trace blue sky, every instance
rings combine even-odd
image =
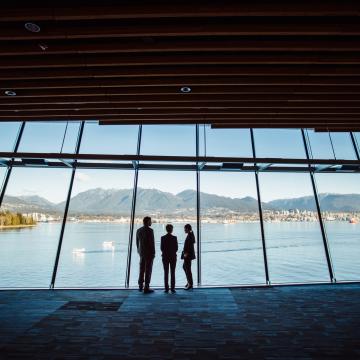
[[[8,195],[40,195],[56,203],[65,200],[68,187],[70,171],[60,169],[22,169],[18,168],[13,171],[7,190]],[[79,123],[71,123],[66,128],[66,123],[27,123],[18,151],[50,152],[74,152]],[[195,126],[149,126],[143,126],[141,153],[148,155],[177,155],[188,156],[195,155]],[[100,126],[95,122],[86,124],[80,153],[127,154],[135,154],[138,134],[138,126]],[[248,129],[211,129],[208,125],[200,128],[200,155],[217,156],[252,156],[250,133]],[[305,158],[300,130],[272,129],[259,129],[254,131],[257,157]],[[268,201],[278,198],[305,196],[312,193],[309,174],[271,173],[261,173],[260,178],[262,201]],[[231,197],[256,196],[254,173],[212,173],[206,172],[201,175],[201,191]],[[114,170],[77,170],[73,194],[96,187],[111,188],[131,188],[133,184],[133,172]],[[177,193],[186,189],[195,189],[195,174],[191,172],[159,171],[141,171],[139,175],[139,186],[146,188],[155,188],[173,193]],[[327,133],[316,133],[309,131],[312,152],[315,157],[328,158],[338,158],[355,159],[355,154],[351,146],[349,135],[345,133],[332,134],[331,139]],[[343,174],[322,174],[317,176],[319,192],[359,193],[359,175]],[[19,125],[15,123],[0,123],[0,151],[11,151]],[[203,138],[206,132],[206,144]],[[1,178],[4,170],[0,170]]]

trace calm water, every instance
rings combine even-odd
[[[67,223],[56,281],[56,287],[124,287],[125,277],[128,246],[129,224],[79,223]],[[259,223],[242,223],[238,224],[202,224],[202,285],[257,284],[264,284],[265,278]],[[319,224],[315,223],[282,223],[265,223],[266,243],[270,277],[273,283],[317,281],[328,281],[329,278]],[[60,223],[40,224],[33,228],[0,230],[0,287],[49,287],[60,230]],[[326,227],[334,269],[338,280],[360,280],[360,224],[351,224],[344,222],[327,222]],[[163,224],[154,224],[157,252],[154,264],[152,286],[162,286],[163,273],[159,245],[160,236],[165,233]],[[138,257],[133,247],[130,284],[136,287],[138,271]],[[178,258],[177,275],[177,286],[182,286],[186,283],[182,268],[182,261]],[[175,224],[174,234],[178,236],[180,250],[184,242],[183,224]],[[193,261],[193,272],[196,280],[197,261]]]

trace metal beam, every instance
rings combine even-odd
[[[271,284],[270,279],[268,267],[268,266],[266,243],[264,225],[262,207],[260,188],[259,183],[258,173],[259,172],[255,171],[255,179],[256,183],[257,195],[259,214],[261,233],[262,246],[264,263],[265,275],[266,284],[269,285]],[[252,150],[254,158],[256,157],[256,149],[253,130],[251,127],[250,131],[251,137]],[[255,165],[256,167],[256,163],[255,161]]]
[[[325,227],[322,216],[320,204],[314,175],[309,166],[309,172],[315,200],[319,221],[323,242],[325,253],[329,274],[331,282],[336,282],[336,279],[334,275],[333,268],[330,251]],[[302,137],[305,150],[307,159],[310,159],[309,151],[304,129],[301,129]]]
[[[359,144],[358,145],[357,141],[353,132],[350,132],[351,139],[353,146],[356,156],[357,159],[360,160],[360,155],[359,150],[360,152],[359,146],[358,148]]]
[[[209,163],[239,163],[280,164],[316,165],[360,165],[360,160],[338,159],[312,159],[308,158],[304,159],[292,158],[274,158],[252,157],[225,157],[203,156],[168,156],[146,155],[130,155],[108,154],[94,154],[60,153],[40,153],[18,152],[0,152],[0,158],[29,159],[51,159],[58,160],[60,155],[62,160],[106,160],[121,161],[126,160],[130,162],[134,161],[145,162],[153,161],[156,162],[163,162],[200,163],[204,162]]]
[[[67,218],[71,197],[74,180],[75,178],[76,168],[75,165],[72,169],[69,187],[67,196],[62,223],[60,233],[58,245],[53,270],[50,286],[50,289],[54,289],[58,267],[61,251],[64,234]],[[81,122],[79,130],[77,142],[76,147],[75,154],[79,153],[85,123]],[[76,159],[75,162],[76,164]]]
[[[11,156],[8,158],[12,158],[7,168],[7,169],[1,189],[0,196],[0,207],[1,207],[5,194],[7,187],[12,171],[12,163],[15,159]],[[15,142],[13,152],[13,154],[16,154],[18,150],[23,133],[25,126],[25,122],[22,122],[19,128],[19,129]]]
[[[128,254],[127,259],[127,263],[125,283],[125,287],[127,288],[129,287],[131,271],[132,250],[133,242],[134,225],[136,206],[137,194],[138,180],[139,164],[137,160],[136,165],[133,163],[135,169],[134,178],[133,192],[131,210],[131,214],[129,232]],[[142,127],[143,126],[139,125],[138,133],[137,148],[137,153],[138,157],[140,155],[142,135]]]
[[[197,281],[198,285],[201,285],[201,271],[202,267],[201,266],[201,201],[200,190],[201,192],[200,183],[200,171],[199,164],[200,163],[196,162],[196,202],[197,236]],[[198,158],[200,151],[200,144],[199,127],[198,123],[195,128],[196,134],[196,155]]]

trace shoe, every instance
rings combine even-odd
[[[155,291],[153,289],[147,288],[148,289],[145,288],[143,292],[145,294],[153,293]]]
[[[176,290],[175,289],[171,289],[171,293],[174,294],[176,293]]]
[[[164,293],[168,293],[169,291],[169,289],[165,289],[164,292]]]
[[[143,288],[141,287],[139,287],[138,291],[141,292],[143,291]]]
[[[188,290],[193,289],[193,286],[189,286],[185,288],[184,289],[184,290]]]

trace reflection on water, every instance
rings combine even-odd
[[[128,250],[129,224],[67,223],[59,265],[56,285],[60,287],[105,287],[112,286],[123,287],[125,282],[126,266]],[[264,283],[264,272],[262,248],[259,227],[259,223],[241,223],[237,224],[202,224],[202,284],[229,284]],[[0,230],[0,287],[49,287],[60,231],[60,224],[42,223],[33,228],[11,229]],[[266,223],[266,240],[269,262],[270,278],[276,278],[276,282],[317,281],[321,274],[323,281],[328,281],[328,273],[321,273],[326,266],[324,262],[322,241],[318,234],[319,230],[317,223],[283,223]],[[358,280],[360,276],[360,224],[351,224],[344,222],[326,222],[330,248],[337,279],[346,280]],[[153,224],[156,243],[156,253],[152,282],[154,286],[162,286],[163,274],[160,249],[160,238],[164,233],[163,224]],[[138,261],[138,257],[134,249],[132,261],[132,284],[136,284]],[[180,254],[185,237],[182,223],[174,231],[178,237]],[[177,274],[179,286],[182,286],[183,273],[181,261],[178,256]],[[196,272],[195,264],[192,272]]]

